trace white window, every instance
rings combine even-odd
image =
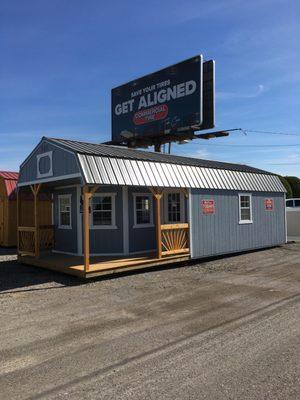
[[[292,199],[286,200],[286,207],[291,208],[299,208],[300,206],[300,199],[298,198],[294,199]]]
[[[142,193],[140,194],[133,194],[134,198],[134,228],[144,227],[148,227],[153,226],[153,222],[152,201],[152,195],[147,193]]]
[[[91,202],[91,227],[94,229],[116,229],[115,212],[115,193],[97,193],[93,195]]]
[[[50,151],[45,153],[39,154],[37,156],[37,178],[41,178],[46,177],[53,176],[53,172],[52,155],[52,151]]]
[[[251,194],[245,194],[241,193],[240,195],[239,193],[239,222],[240,224],[247,223],[252,223],[252,198]]]
[[[164,212],[165,216],[164,217],[165,223],[177,223],[184,222],[184,200],[182,192],[167,192],[164,196]]]
[[[68,195],[60,195],[58,196],[59,216],[59,228],[64,229],[72,229],[72,225],[71,206],[71,194],[66,194]]]

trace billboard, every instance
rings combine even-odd
[[[215,60],[210,60],[203,63],[203,119],[200,130],[202,130],[214,128],[215,124]]]
[[[178,133],[183,132],[193,125],[201,125],[203,120],[202,106],[203,86],[203,60],[201,54],[189,59],[140,78],[118,87],[112,89],[111,99],[112,103],[112,141],[116,142],[136,137],[155,137],[171,133]]]

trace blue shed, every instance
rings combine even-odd
[[[84,277],[111,273],[122,270],[173,263],[194,258],[199,258],[275,246],[286,242],[285,202],[285,189],[276,175],[249,166],[197,159],[136,150],[115,146],[44,137],[21,165],[18,184],[19,204],[23,193],[30,191],[34,194],[35,204],[34,226],[18,226],[19,260],[23,263],[53,269]],[[52,225],[40,225],[37,205],[42,192],[52,197]]]

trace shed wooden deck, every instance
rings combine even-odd
[[[18,256],[19,263],[48,269],[84,278],[92,278],[97,276],[106,275],[127,271],[171,264],[186,261],[190,258],[188,254],[179,254],[158,259],[155,254],[145,254],[128,258],[129,257],[91,257],[89,271],[87,272],[84,271],[84,258],[80,256],[73,256],[64,254],[52,253],[45,254],[41,254],[39,259],[29,256]]]

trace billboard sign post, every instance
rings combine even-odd
[[[121,142],[125,139],[129,139],[136,138],[141,139],[154,138],[170,134],[179,134],[188,130],[193,126],[201,126],[203,119],[202,105],[203,89],[203,57],[200,55],[140,78],[118,87],[112,89],[112,142]]]

